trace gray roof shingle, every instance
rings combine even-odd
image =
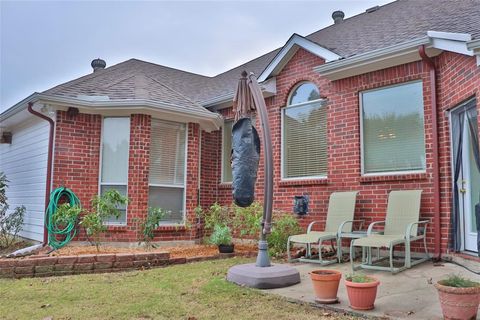
[[[366,52],[424,36],[430,30],[448,32],[469,33],[475,38],[480,38],[480,0],[399,0],[383,6],[371,13],[363,13],[347,19],[341,23],[332,25],[309,35],[306,38],[344,57]],[[209,77],[135,59],[131,59],[113,66],[52,88],[44,92],[48,94],[73,97],[80,95],[106,95],[113,99],[148,99],[196,108],[204,101],[234,92],[241,71],[245,70],[259,75],[280,50],[276,49],[244,64],[213,77]]]

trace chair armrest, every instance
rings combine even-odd
[[[307,233],[309,233],[313,230],[311,230],[314,224],[316,223],[320,223],[320,221],[312,221],[309,225],[308,224]]]
[[[428,220],[422,220],[424,221],[413,222],[408,225],[406,229],[405,237],[406,239],[412,236],[418,236],[418,228],[417,231],[417,235],[413,235],[411,234],[413,226],[422,224],[426,226],[423,229],[422,236],[424,236],[426,235],[426,231],[428,224],[432,221]]]
[[[367,236],[371,235],[373,230],[373,227],[378,224],[384,224],[387,222],[383,221],[375,221],[377,222],[372,222],[369,226],[367,232]]]
[[[342,222],[338,229],[337,234],[339,234],[343,233],[343,227],[347,224],[352,223],[352,224],[356,222],[360,222],[360,230],[363,225],[364,221],[365,220],[347,220]]]

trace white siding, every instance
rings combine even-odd
[[[13,135],[12,144],[0,144],[0,171],[4,172],[10,182],[7,191],[8,202],[11,210],[18,206],[24,205],[27,210],[21,235],[26,238],[42,241],[43,236],[45,194],[47,165],[48,147],[49,125],[47,121],[40,119],[35,118],[24,122],[12,130]]]

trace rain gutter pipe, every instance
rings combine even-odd
[[[48,156],[47,161],[47,175],[46,180],[45,203],[45,211],[47,210],[49,202],[51,189],[51,181],[52,161],[53,149],[54,127],[54,121],[49,117],[41,113],[34,110],[33,107],[33,103],[29,101],[28,106],[28,111],[32,114],[36,116],[49,122],[50,127],[49,130]],[[46,246],[48,242],[48,232],[45,222],[44,224],[43,245]]]
[[[432,140],[433,163],[433,179],[434,211],[434,260],[441,260],[441,240],[440,217],[440,186],[439,173],[440,175],[439,164],[438,129],[438,119],[437,112],[438,108],[437,101],[437,93],[436,74],[435,63],[431,58],[427,56],[425,49],[425,45],[422,45],[417,48],[421,59],[429,66],[431,103],[432,130],[433,142]]]

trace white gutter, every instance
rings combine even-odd
[[[198,110],[192,108],[184,107],[168,103],[142,99],[133,99],[105,100],[97,101],[87,100],[70,97],[54,96],[41,93],[34,93],[0,115],[0,122],[27,108],[28,102],[37,103],[42,103],[62,108],[75,107],[96,114],[101,114],[106,112],[119,111],[146,111],[153,114],[161,112],[162,114],[173,115],[189,120],[193,122],[198,122],[205,130],[210,131],[216,130],[220,128],[223,122],[221,115],[209,111],[199,106]]]
[[[470,51],[471,49],[474,55],[475,53],[476,58],[477,66],[480,66],[480,39],[476,39],[478,40],[474,40],[467,42],[467,47]]]
[[[418,50],[418,46],[423,45],[430,45],[430,37],[423,37],[404,42],[399,44],[379,49],[356,55],[345,59],[334,61],[315,67],[314,66],[314,71],[326,76],[353,68],[356,68],[370,64],[379,60],[383,60],[387,58],[404,55]]]

